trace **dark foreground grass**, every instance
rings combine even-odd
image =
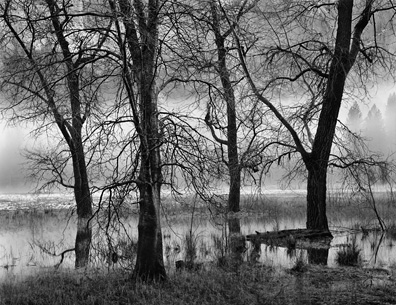
[[[159,305],[164,304],[269,304],[396,304],[396,291],[395,274],[379,275],[375,270],[369,271],[357,268],[332,268],[313,266],[309,266],[302,272],[276,271],[267,267],[243,265],[236,270],[225,270],[214,267],[197,272],[184,271],[171,274],[167,283],[157,284],[131,283],[128,279],[128,274],[116,270],[108,274],[90,272],[83,274],[77,274],[71,271],[60,271],[35,275],[20,283],[3,283],[0,287],[1,304],[153,304]]]

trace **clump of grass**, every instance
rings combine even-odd
[[[184,260],[179,260],[175,262],[176,270],[188,269],[189,270],[200,270],[204,264],[196,262],[198,245],[198,237],[191,233],[191,232],[187,234],[186,234],[184,242],[185,252],[184,256]]]
[[[213,242],[213,252],[216,263],[217,261],[217,266],[224,269],[228,269],[232,267],[236,267],[237,265],[237,261],[234,256],[233,258],[232,252],[231,254],[232,250],[230,247],[230,243],[229,236],[223,236],[225,235],[220,236],[213,234],[211,235]]]
[[[222,261],[224,261],[227,253],[227,243],[222,237],[215,234],[211,234],[211,237],[213,241],[213,250],[215,257],[216,260],[221,264]]]
[[[297,257],[295,262],[292,268],[290,269],[291,271],[301,273],[306,271],[307,269],[307,265],[301,252],[301,255]]]
[[[193,235],[195,234],[186,234],[185,239],[185,261],[191,263],[192,265],[197,257],[197,249],[198,245],[197,244],[197,238]]]
[[[351,243],[344,246],[337,252],[336,260],[339,265],[344,266],[354,266],[358,265],[361,260],[361,249],[357,246],[356,241],[354,238]]]

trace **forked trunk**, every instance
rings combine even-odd
[[[125,30],[125,37],[130,56],[124,60],[131,62],[134,81],[129,77],[130,73],[125,73],[125,82],[133,116],[136,130],[139,136],[140,144],[139,156],[140,170],[137,184],[140,196],[139,201],[139,213],[138,236],[137,255],[133,278],[149,281],[166,280],[166,273],[163,262],[162,239],[160,216],[161,189],[162,181],[160,149],[162,139],[159,134],[158,110],[156,84],[158,57],[158,28],[160,21],[160,13],[161,6],[159,1],[153,0],[144,1],[138,0],[133,1],[117,0],[121,14],[116,13],[116,1],[108,1],[117,17],[124,16],[123,23]],[[123,42],[118,46],[124,51]],[[123,68],[129,69],[129,64]],[[137,88],[133,88],[135,84]]]

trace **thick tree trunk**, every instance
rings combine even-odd
[[[155,91],[154,68],[153,56],[143,57],[146,63],[145,69],[141,75],[140,95],[141,101],[140,105],[141,123],[141,134],[139,135],[141,140],[141,165],[138,185],[140,194],[140,208],[138,230],[138,236],[139,234],[136,264],[133,277],[147,281],[158,281],[166,279],[166,272],[164,267],[160,211],[162,178],[160,149],[161,143],[159,132],[158,112],[157,95]]]
[[[306,225],[307,229],[320,230],[329,230],[327,218],[326,213],[326,190],[327,162],[321,162],[318,164],[313,162],[307,166],[308,171],[307,194],[307,221]],[[319,164],[324,163],[326,164]]]
[[[160,190],[159,185],[153,186],[147,184],[143,184],[139,186],[140,192],[140,208],[138,230],[138,242],[136,263],[134,271],[133,277],[141,279],[145,281],[160,281],[166,279],[166,272],[164,266],[163,259],[162,236],[159,211],[160,209]]]
[[[140,194],[140,206],[138,230],[138,242],[136,263],[133,277],[148,281],[160,281],[166,279],[166,272],[164,266],[160,212],[162,176],[161,169],[160,146],[160,140],[158,130],[157,103],[156,95],[153,88],[154,83],[149,76],[151,75],[146,73],[142,86],[142,91],[141,95],[142,99],[141,107],[143,132],[140,136],[142,142],[141,149],[141,166],[138,185]]]
[[[156,86],[158,46],[158,28],[160,21],[159,12],[161,8],[159,1],[155,0],[144,1],[136,0],[132,2],[127,0],[117,0],[121,14],[124,18],[123,23],[125,30],[125,37],[130,57],[125,54],[123,42],[119,40],[119,46],[129,64],[123,68],[128,70],[131,63],[133,67],[132,71],[125,73],[125,81],[129,100],[134,119],[135,128],[139,136],[140,144],[139,158],[140,164],[140,170],[137,183],[140,193],[137,255],[133,278],[138,278],[146,281],[166,279],[166,272],[164,267],[160,215],[161,190],[162,180],[160,151],[161,141],[159,133],[158,111]],[[117,16],[115,1],[108,1]],[[134,82],[129,76],[133,74]],[[117,28],[121,29],[116,20]],[[133,88],[136,84],[137,88]]]
[[[90,194],[89,190],[83,190],[77,191],[80,193],[85,194],[80,196],[79,200],[75,191],[77,204],[77,230],[75,244],[75,268],[87,267],[89,260],[90,248],[92,236],[92,230],[90,222],[92,215],[92,202]]]
[[[160,211],[162,178],[159,146],[158,129],[158,122],[155,114],[147,123],[145,136],[141,137],[145,143],[142,146],[141,159],[141,167],[138,186],[140,194],[140,206],[138,230],[138,242],[136,263],[133,277],[148,281],[152,280],[157,281],[166,279],[166,272],[164,267]],[[147,115],[152,110],[156,110],[156,103],[152,102],[144,111]],[[150,97],[154,100],[157,99]]]
[[[307,229],[328,230],[328,225],[326,213],[326,184],[328,163],[335,133],[339,112],[341,106],[346,78],[353,62],[350,56],[350,48],[353,0],[344,0],[339,2],[338,7],[338,24],[334,55],[332,61],[321,111],[311,153],[304,161],[308,171],[307,200]]]
[[[246,249],[245,246],[245,237],[241,233],[240,219],[236,217],[230,217],[228,220],[229,236],[230,254],[232,259],[236,262],[242,262],[243,260],[243,255]]]
[[[72,151],[73,167],[73,171],[75,180],[74,191],[77,208],[77,230],[75,244],[75,267],[79,268],[88,266],[91,241],[92,237],[92,231],[90,222],[92,215],[92,198],[90,192],[88,178],[81,137],[78,137],[74,143],[74,151]]]

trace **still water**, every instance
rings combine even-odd
[[[53,195],[0,195],[0,280],[9,279],[19,279],[42,268],[54,268],[61,260],[60,253],[68,249],[74,248],[76,222],[72,196],[55,194]],[[164,259],[168,268],[173,268],[176,261],[185,259],[187,253],[186,248],[188,243],[193,244],[196,261],[211,262],[222,256],[229,240],[223,214],[209,213],[205,209],[193,210],[184,207],[179,209],[168,209],[162,221],[163,229]],[[334,236],[328,253],[327,266],[336,266],[337,251],[354,241],[361,252],[363,266],[385,268],[396,266],[396,232],[392,234],[365,230],[378,226],[372,209],[364,206],[341,206],[337,203],[329,203],[329,225]],[[131,267],[137,236],[137,212],[132,211],[125,217],[118,218],[121,222],[108,222],[108,213],[99,213],[93,230],[98,233],[94,236],[92,261],[94,266],[113,268],[117,266]],[[301,228],[305,228],[305,214],[304,195],[294,194],[293,198],[278,196],[268,198],[258,205],[252,206],[247,205],[239,215],[241,235],[245,235],[268,231]],[[272,247],[262,244],[258,252],[256,247],[255,261],[278,268],[291,268],[295,263],[297,258],[308,261],[308,251],[296,249],[293,253],[282,247]],[[396,208],[394,203],[388,203],[381,211],[388,225],[395,221]],[[73,267],[73,252],[68,252],[60,268]],[[251,259],[254,246],[247,242],[244,256],[246,260]],[[118,254],[119,259],[115,266],[111,261],[111,255],[114,251]]]

